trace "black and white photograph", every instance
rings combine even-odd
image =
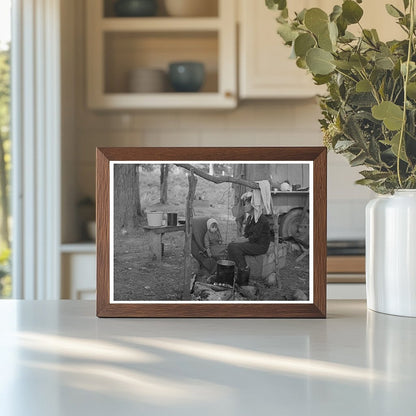
[[[184,162],[142,161],[111,161],[110,166],[110,303],[183,302],[311,303],[313,299],[313,261],[312,233],[313,215],[312,162],[303,161],[265,162],[188,161]]]

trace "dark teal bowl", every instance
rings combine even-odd
[[[199,62],[174,62],[169,65],[169,79],[172,86],[175,91],[180,92],[198,92],[201,88],[204,82],[205,78],[205,71],[204,64]]]
[[[119,0],[114,4],[114,9],[116,16],[123,17],[146,17],[155,16],[157,12],[157,4],[156,0]]]

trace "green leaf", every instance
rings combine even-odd
[[[284,19],[288,19],[289,13],[287,8],[284,8],[281,12],[280,17]]]
[[[373,40],[373,35],[371,31],[366,29],[363,29],[362,33],[365,41],[371,45],[373,45],[375,42],[374,38]]]
[[[378,90],[379,94],[382,99],[382,100],[386,100],[385,88],[386,86],[386,80],[387,79],[383,78],[379,88]]]
[[[388,129],[393,131],[400,130],[402,125],[403,111],[400,106],[397,105],[390,101],[384,101],[379,104],[372,107],[372,114],[375,119],[383,121],[384,124]]]
[[[313,77],[313,79],[316,85],[323,85],[329,83],[331,80],[331,76],[329,75],[323,75],[315,74]]]
[[[356,37],[356,36],[350,32],[349,31],[345,31],[344,35],[338,38],[338,41],[342,43],[349,43],[357,38]],[[339,31],[339,28],[337,24],[337,28]]]
[[[329,17],[331,22],[335,22],[342,14],[342,7],[338,5],[335,5],[333,8],[333,10]]]
[[[392,58],[393,57],[378,56],[375,60],[375,64],[378,68],[386,70],[393,70],[395,64]]]
[[[376,42],[379,42],[380,40],[376,29],[371,29],[371,31],[373,38]]]
[[[298,57],[296,61],[297,68],[298,67],[302,69],[308,69],[305,58],[303,57]]]
[[[402,17],[405,15],[398,9],[394,6],[390,4],[386,4],[385,7],[388,13],[392,16],[397,18]]]
[[[378,180],[385,179],[391,175],[391,173],[389,172],[382,172],[375,170],[366,170],[368,171],[364,171],[358,172],[366,179],[371,179],[376,181]]]
[[[392,138],[391,142],[383,143],[391,146],[391,150],[396,157],[397,157],[399,152],[400,136],[400,132],[399,132]],[[406,162],[408,162],[408,160],[405,149],[405,142],[403,139],[402,145],[400,149],[400,159]]]
[[[333,45],[336,46],[338,35],[338,28],[336,24],[337,23],[331,22],[328,24],[329,34],[330,38]]]
[[[336,22],[338,29],[339,33],[341,37],[345,35],[347,27],[348,27],[348,23],[345,18],[341,15],[342,16],[339,16]]]
[[[347,61],[339,60],[333,60],[332,63],[338,68],[342,70],[348,70],[352,69],[352,65]]]
[[[367,107],[371,107],[377,104],[377,103],[372,93],[354,93],[356,92],[349,94],[348,100],[348,104],[352,106],[361,107],[359,108]]]
[[[318,8],[312,8],[307,10],[305,15],[304,22],[305,25],[313,34],[318,35],[326,30],[327,30],[328,16],[322,9]]]
[[[411,82],[407,84],[407,96],[408,98],[416,100],[416,82]]]
[[[353,67],[359,70],[362,70],[368,63],[366,59],[362,56],[358,54],[353,54],[355,55],[352,55],[349,61]]]
[[[406,75],[406,62],[402,62],[404,63],[401,63],[400,70],[403,77],[407,76]],[[416,70],[416,65],[415,63],[411,61],[409,64],[409,73],[411,73]]]
[[[297,13],[296,16],[297,20],[302,23],[304,22],[305,15],[307,11],[307,10],[305,7],[301,12]]]
[[[287,1],[285,0],[265,0],[265,3],[268,8],[272,10],[282,10],[286,8],[287,6]]]
[[[369,186],[374,183],[374,180],[370,179],[358,179],[360,180],[356,180],[355,183],[356,184],[365,186]]]
[[[313,48],[308,51],[306,55],[306,62],[310,71],[314,74],[325,75],[330,73],[334,71],[335,65],[332,63],[333,59],[333,55],[329,52],[319,48]]]
[[[371,83],[367,80],[366,79],[359,81],[356,85],[356,91],[360,93],[361,92],[371,92],[372,88],[371,87]]]
[[[343,152],[347,150],[352,146],[354,145],[354,142],[349,140],[338,140],[335,145],[334,147],[334,151],[337,152]]]
[[[298,35],[298,32],[292,29],[292,27],[288,24],[280,24],[277,31],[278,33],[286,43],[289,43],[295,40]]]
[[[351,115],[346,121],[344,125],[344,132],[347,138],[348,138],[358,145],[359,149],[362,149],[366,147],[366,140],[363,131],[360,126],[362,124],[360,118],[356,115]]]
[[[381,158],[380,150],[379,146],[378,141],[373,135],[370,139],[369,148],[369,152],[376,166],[377,166],[380,164]]]
[[[318,37],[318,44],[320,48],[325,50],[329,52],[333,52],[334,50],[334,45],[331,39],[328,27],[327,28],[327,29],[319,34]]]
[[[363,152],[362,151],[359,155],[354,158],[350,160],[350,165],[351,167],[355,167],[361,165],[366,161],[367,157],[365,153]]]
[[[349,0],[345,0],[342,6],[343,11],[342,15],[349,24],[351,24],[358,23],[363,15],[363,10],[355,1]]]
[[[313,48],[316,44],[316,42],[314,38],[311,34],[307,33],[301,33],[296,39],[294,43],[294,48],[296,55],[296,56],[304,58],[309,49]]]

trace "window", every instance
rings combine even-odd
[[[11,15],[10,11],[11,5],[11,0],[0,0],[0,298],[6,298],[11,297],[12,289],[10,263],[11,246],[10,231],[11,218],[10,213],[10,176],[11,164],[10,111],[10,63],[11,27]]]

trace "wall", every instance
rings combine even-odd
[[[68,102],[73,102],[75,107],[69,128],[72,133],[64,135],[66,143],[63,147],[64,189],[69,190],[63,194],[63,217],[71,216],[76,207],[76,201],[85,195],[93,196],[95,191],[95,147],[114,146],[302,146],[321,145],[321,135],[318,122],[319,108],[315,100],[267,101],[251,101],[241,102],[238,108],[232,111],[157,111],[123,112],[93,112],[86,109],[85,86],[85,29],[83,1],[74,0],[75,38],[64,47],[63,60],[69,67],[64,68],[64,86],[63,94],[68,93]],[[328,162],[328,238],[364,238],[364,208],[366,201],[373,196],[366,188],[354,185],[359,169],[351,169],[344,159],[331,153]],[[76,227],[66,225],[63,230],[63,242],[77,240]],[[63,30],[74,30],[68,27]]]

